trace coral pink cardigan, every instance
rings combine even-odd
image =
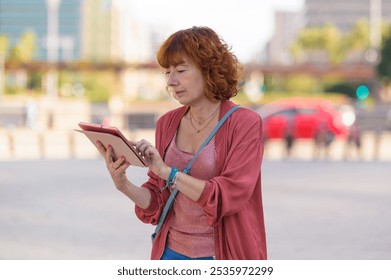
[[[215,247],[217,259],[227,260],[266,259],[267,255],[261,185],[261,166],[264,146],[262,139],[262,121],[258,114],[248,109],[242,108],[232,114],[220,129],[215,136],[216,156],[216,177],[206,182],[204,190],[197,202],[205,211],[208,224],[214,228]],[[151,191],[151,204],[146,210],[136,206],[135,211],[140,220],[146,223],[157,224],[163,208],[170,194],[168,190],[161,192],[165,182],[150,171],[148,172],[149,180],[141,186],[147,188]],[[168,147],[183,117],[187,111],[187,107],[181,107],[165,114],[157,121],[156,136],[156,146],[163,158]],[[151,255],[151,259],[160,259],[165,247],[171,216],[169,212],[160,231],[153,242]],[[230,101],[226,101],[222,103],[219,115],[219,120],[235,104]]]

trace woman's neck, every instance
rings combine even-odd
[[[202,123],[207,120],[213,117],[217,114],[221,104],[221,101],[214,103],[210,101],[207,103],[191,106],[190,105],[189,111],[189,115],[195,120],[200,123]]]

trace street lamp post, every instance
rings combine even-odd
[[[370,0],[370,48],[366,54],[367,60],[374,64],[375,64],[379,61],[380,57],[381,36],[382,12],[382,0]],[[379,92],[380,92],[380,85],[378,80],[375,80],[373,87],[373,90],[376,102],[381,100]]]
[[[49,64],[55,67],[49,67],[47,75],[47,96],[54,98],[58,96],[58,74],[55,65],[58,61],[59,39],[59,35],[58,26],[59,28],[58,19],[58,11],[61,0],[46,0],[47,8],[47,15],[48,19],[47,24],[47,59]]]
[[[370,48],[366,53],[366,57],[369,62],[375,63],[379,58],[379,50],[381,43],[381,34],[382,12],[382,0],[370,0],[370,13],[369,17],[370,23]]]
[[[379,56],[381,41],[381,25],[382,21],[381,0],[369,0],[369,49],[365,53],[365,57],[368,62],[375,64],[379,61]]]
[[[8,47],[8,40],[4,38],[0,38],[0,103],[5,90],[5,54]]]
[[[380,0],[370,0],[370,41],[371,47],[375,48],[379,48],[381,43],[381,33],[382,11],[382,1]]]
[[[5,90],[5,56],[2,52],[0,49],[0,103]]]

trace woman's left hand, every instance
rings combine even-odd
[[[162,179],[167,180],[170,169],[164,162],[161,157],[158,151],[154,146],[144,139],[141,140],[137,142],[130,141],[132,145],[134,145],[139,153],[145,160],[150,170]],[[168,170],[168,174],[166,176],[166,174]]]

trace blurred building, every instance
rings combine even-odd
[[[84,62],[99,63],[111,70],[109,63],[118,63],[117,65],[129,64],[130,67],[122,68],[115,73],[118,79],[118,88],[115,93],[130,101],[137,98],[152,99],[159,97],[164,86],[160,71],[152,67],[133,67],[133,65],[145,65],[150,66],[155,60],[155,55],[157,47],[157,37],[153,30],[138,19],[134,12],[135,1],[121,0],[0,0],[0,34],[9,37],[9,50],[15,48],[18,42],[26,32],[34,32],[36,36],[36,52],[32,60],[55,62]],[[47,90],[48,96],[57,96],[56,84],[60,86],[58,76],[54,71],[48,71],[42,78],[42,87]],[[24,68],[16,71],[5,73],[13,79],[6,79],[8,87],[15,86],[10,84],[13,80],[23,80],[17,84],[18,89],[27,87],[27,73]]]
[[[371,8],[379,8],[381,12],[381,17],[383,21],[391,22],[391,1],[387,0],[339,0],[341,1],[333,0],[329,1],[319,0],[305,0],[305,12],[306,26],[320,26],[331,23],[344,33],[348,31],[361,19],[369,19],[371,14]]]
[[[111,60],[111,38],[113,33],[112,28],[112,24],[111,22],[113,17],[111,11],[112,6],[111,1],[93,0],[83,0],[81,10],[82,14],[81,29],[81,59],[93,62],[106,62]]]
[[[300,29],[307,27],[319,27],[330,23],[337,27],[343,33],[348,32],[360,19],[367,19],[370,24],[371,34],[371,46],[375,48],[379,47],[380,42],[381,22],[386,22],[391,23],[391,1],[387,0],[332,0],[328,1],[320,0],[306,0],[303,10],[295,13],[289,12],[276,12],[275,17],[275,32],[265,49],[264,62],[271,64],[288,64],[293,62],[290,48]],[[355,61],[361,61],[367,59],[364,54],[358,54],[352,53],[348,59]],[[312,57],[309,55],[311,61],[324,61],[325,59],[321,53],[315,53]]]
[[[132,1],[122,0],[52,0],[59,3],[58,10],[58,32],[55,36],[58,41],[54,56],[59,61],[74,61],[81,60],[95,62],[121,62],[138,63],[151,61],[155,52],[152,33],[132,15]],[[10,47],[13,47],[25,32],[32,31],[36,34],[37,42],[37,49],[34,59],[39,60],[48,60],[48,57],[53,55],[48,54],[48,25],[49,16],[47,4],[50,0],[0,0],[0,34],[6,34],[9,38]]]
[[[137,63],[148,62],[152,59],[151,39],[150,32],[145,26],[141,25],[133,15],[132,6],[131,1],[121,0],[84,0],[82,7],[82,52],[81,59],[94,62],[120,62]]]
[[[0,0],[0,33],[9,36],[10,46],[14,46],[24,33],[28,31],[32,31],[36,34],[37,42],[37,51],[35,57],[38,60],[46,60],[48,57],[48,45],[47,41],[48,27],[48,12],[46,0]],[[70,60],[76,60],[80,58],[81,40],[80,25],[81,19],[80,6],[82,0],[62,0],[58,8],[58,21],[59,25],[58,32],[58,41],[57,56],[59,61]]]
[[[134,14],[132,7],[134,1],[122,0],[114,0],[112,8],[113,20],[111,21],[112,25],[112,30],[115,31],[111,39],[112,45],[112,51],[113,59],[131,63],[144,63],[153,60],[155,51],[152,46],[152,33],[148,26],[138,21],[137,17]]]
[[[295,12],[283,12],[279,11],[275,13],[275,30],[274,34],[272,38],[268,43],[266,47],[264,56],[265,58],[265,62],[273,64],[289,64],[293,62],[290,52],[290,46],[295,39],[299,31],[303,28],[304,24],[304,20],[303,11]]]

